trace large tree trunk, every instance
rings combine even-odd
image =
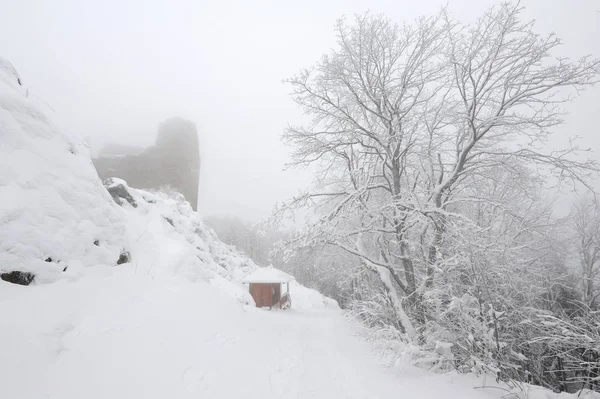
[[[391,272],[388,268],[374,264],[362,256],[361,263],[367,268],[376,272],[380,280],[393,307],[394,313],[401,326],[402,332],[405,333],[409,340],[413,341],[418,337],[412,322],[406,313],[403,306],[392,277]],[[362,236],[359,236],[355,244],[359,253],[366,254],[366,250]]]
[[[398,294],[395,286],[391,278],[390,271],[386,268],[379,266],[375,266],[380,279],[389,298],[392,304],[396,318],[399,320],[404,332],[411,341],[414,341],[417,337],[415,329],[410,319],[406,313],[402,304],[402,302]]]
[[[425,288],[431,288],[433,285],[438,259],[439,248],[441,247],[444,238],[445,226],[444,227],[445,222],[444,218],[440,216],[433,218],[433,225],[434,231],[433,236],[430,242],[428,247],[427,260],[427,273],[425,283]]]

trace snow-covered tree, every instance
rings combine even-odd
[[[545,145],[564,114],[561,104],[569,100],[572,88],[582,89],[597,81],[600,63],[588,57],[575,61],[557,57],[552,54],[561,41],[553,35],[541,36],[535,33],[533,23],[521,21],[519,4],[506,3],[491,9],[472,26],[453,21],[445,11],[434,17],[417,19],[413,24],[398,25],[383,16],[361,15],[351,25],[341,19],[336,26],[339,47],[311,67],[288,81],[293,87],[293,98],[313,120],[309,126],[290,126],[283,139],[294,148],[294,165],[314,164],[319,170],[316,187],[279,210],[310,205],[320,217],[293,242],[299,245],[332,245],[356,256],[364,268],[376,272],[399,321],[400,329],[414,339],[429,317],[423,298],[434,288],[439,273],[464,259],[469,253],[453,250],[465,247],[462,234],[476,224],[465,209],[472,210],[480,204],[494,208],[498,198],[472,187],[498,184],[501,195],[503,181],[496,180],[498,175],[519,181],[535,171],[538,176],[556,177],[560,183],[581,181],[598,167],[595,162],[578,158],[579,149],[572,143],[563,151],[548,151]],[[485,256],[503,252],[507,243],[495,241],[495,250]]]

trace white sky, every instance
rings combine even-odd
[[[447,2],[454,16],[464,20],[472,20],[497,0],[390,0],[212,1],[164,1],[0,0],[0,55],[13,63],[31,92],[51,105],[56,111],[54,118],[63,129],[90,138],[96,147],[106,142],[149,145],[154,141],[158,122],[172,116],[180,116],[195,121],[200,131],[201,154],[200,211],[206,215],[235,215],[251,221],[267,216],[276,202],[286,199],[311,182],[307,172],[282,172],[289,150],[280,143],[280,135],[287,124],[302,121],[302,115],[288,95],[290,89],[282,80],[311,65],[334,45],[333,24],[338,17],[368,11],[387,13],[395,21],[410,20],[420,15],[434,13]],[[523,0],[527,18],[537,20],[539,33],[555,32],[564,40],[563,55],[576,56],[590,53],[600,56],[600,0]],[[570,135],[581,135],[586,145],[595,148],[600,144],[597,116],[600,112],[600,86],[588,92],[572,106],[568,127],[561,128],[561,143]]]

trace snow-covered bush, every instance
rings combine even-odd
[[[530,356],[524,361],[524,368],[530,377],[531,381],[537,384],[551,387],[560,391],[574,392],[584,388],[600,391],[600,311],[590,311],[579,316],[569,319],[547,312],[539,312],[530,319],[521,322],[529,331],[530,338],[522,342],[520,346],[524,353],[529,354],[537,353],[538,357]]]

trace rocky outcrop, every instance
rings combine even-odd
[[[122,206],[124,200],[134,207],[137,207],[137,203],[129,193],[127,183],[121,179],[115,178],[107,178],[103,183],[107,189],[113,199],[118,205]]]
[[[33,273],[18,271],[14,271],[6,273],[0,273],[0,279],[7,282],[20,285],[29,285],[33,281],[35,277]]]
[[[119,265],[130,262],[131,258],[129,251],[123,249],[121,252],[119,257],[116,263]]]
[[[130,153],[126,155],[121,155],[128,147],[111,145],[111,151],[103,151],[93,162],[102,180],[112,177],[124,179],[133,187],[144,189],[156,189],[168,186],[183,194],[194,210],[197,210],[198,190],[200,161],[199,154],[198,134],[195,124],[181,118],[171,118],[160,124],[155,145],[142,151],[133,147]]]

